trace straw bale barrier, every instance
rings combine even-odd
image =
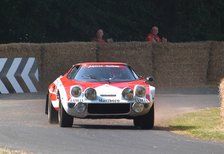
[[[207,80],[207,72],[209,56],[209,44],[205,43],[174,43],[172,44],[169,43],[165,44],[154,44],[153,56],[154,60],[154,66],[155,70],[154,71],[158,86],[175,87],[179,87],[184,86],[188,87],[197,86],[202,86],[206,84]]]
[[[71,66],[77,63],[84,62],[92,61],[92,62],[96,61],[96,53],[95,55],[96,48],[96,44],[94,43],[83,43],[81,42],[77,43],[73,43],[69,42],[71,43],[56,43],[44,44],[41,46],[43,61],[42,71],[43,77],[43,82],[45,85],[49,85],[49,83],[54,81],[59,75],[63,75]]]
[[[132,65],[133,69],[140,73],[140,75],[147,76],[152,75],[153,70],[152,57],[152,46],[145,42],[127,42],[123,43],[119,43],[107,44],[98,45],[98,61],[102,61],[103,62],[107,61],[116,62],[123,62],[128,63],[131,67]]]
[[[22,57],[26,58],[30,57],[34,57],[39,61],[41,61],[40,46],[39,44],[27,43],[13,43],[9,44],[0,44],[0,57],[3,58],[11,58]]]
[[[222,121],[222,126],[224,129],[224,77],[221,81],[219,88],[220,100],[220,107],[221,105],[220,109],[220,113]]]
[[[116,61],[125,62],[131,65],[139,74],[145,76],[152,75],[156,78],[155,85],[161,87],[192,87],[205,86],[208,84],[216,85],[216,87],[219,80],[224,77],[224,42],[208,42],[186,43],[170,43],[150,44],[146,42],[124,42],[118,43],[98,44],[90,42],[70,42],[66,43],[52,43],[40,44],[26,43],[0,44],[0,57],[12,58],[17,57],[34,57],[37,59],[40,72],[40,79],[44,89],[58,76],[65,73],[73,64],[81,62],[92,61]]]
[[[214,84],[218,85],[220,81],[224,76],[224,42],[212,42],[211,47],[210,53],[210,57],[208,71],[208,81],[212,83],[210,84]]]

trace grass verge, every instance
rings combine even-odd
[[[213,141],[224,141],[224,127],[222,126],[221,125],[220,108],[209,108],[211,109],[206,109],[198,111],[199,112],[188,113],[177,117],[173,119],[168,122],[168,127],[172,132],[183,135],[187,135],[196,138]]]

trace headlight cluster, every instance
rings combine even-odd
[[[127,100],[132,100],[133,98],[133,90],[130,88],[125,88],[122,93],[123,98]]]
[[[90,100],[95,100],[97,96],[96,91],[94,88],[87,88],[85,91],[85,97]],[[75,86],[73,87],[72,87],[70,92],[71,94],[71,96],[76,97],[77,97],[81,96],[82,92],[82,90],[80,86]]]
[[[89,88],[85,90],[85,97],[90,100],[95,100],[97,96],[96,90],[92,88]]]
[[[137,86],[137,88],[135,90],[135,95],[138,97],[145,97],[146,93],[146,91],[145,87],[141,86]]]
[[[74,87],[72,87],[71,91],[71,95],[74,97],[79,97],[81,95],[82,91],[80,87],[76,86]]]
[[[122,93],[123,98],[127,100],[132,100],[133,98],[133,90],[130,88],[125,88]],[[146,95],[146,90],[144,86],[137,86],[135,89],[135,96],[140,97],[145,97]]]

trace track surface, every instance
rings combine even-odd
[[[206,91],[203,93],[181,91],[171,91],[168,93],[161,91],[156,98],[156,127],[152,130],[143,130],[137,129],[132,125],[132,121],[123,119],[117,120],[110,120],[106,119],[100,120],[85,120],[75,119],[74,122],[73,128],[59,128],[58,125],[52,125],[48,124],[47,117],[44,113],[44,94],[25,94],[3,95],[0,96],[0,146],[37,153],[50,154],[62,153],[89,154],[125,154],[137,154],[135,153],[144,154],[178,154],[182,153],[187,154],[224,154],[224,143],[219,143],[196,140],[187,137],[179,136],[164,130],[164,129],[159,126],[162,121],[182,113],[203,108],[210,107],[219,106],[218,94],[204,94],[207,93],[214,93]]]

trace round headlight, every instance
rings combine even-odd
[[[135,95],[139,97],[145,97],[146,93],[146,91],[145,87],[141,86],[138,86],[135,91]]]
[[[144,109],[144,104],[140,103],[135,103],[132,105],[132,109],[137,113],[142,112]]]
[[[95,100],[97,96],[96,91],[96,90],[92,88],[87,88],[89,89],[86,89],[85,93],[85,97],[90,100]]]
[[[73,87],[71,90],[71,95],[75,97],[79,97],[80,96],[82,92],[80,87]]]
[[[133,98],[133,90],[130,88],[125,88],[122,93],[123,98],[127,100],[132,100]]]
[[[80,102],[76,104],[75,107],[76,111],[80,113],[84,112],[86,109],[86,104],[85,104],[81,102]]]

